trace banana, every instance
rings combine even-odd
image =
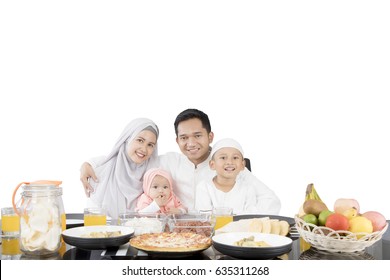
[[[323,202],[317,192],[314,186],[315,185],[311,183],[311,184],[308,185],[306,190],[306,194],[305,201],[309,199],[319,200],[319,201]]]

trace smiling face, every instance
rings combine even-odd
[[[224,147],[215,152],[212,159],[210,161],[210,167],[212,170],[216,170],[217,174],[227,179],[231,179],[236,178],[239,172],[245,168],[245,161],[242,155],[238,149],[229,147]]]
[[[157,140],[157,136],[152,132],[148,130],[144,130],[139,133],[136,138],[132,140],[128,146],[128,154],[132,161],[136,163],[136,164],[140,164],[149,159],[153,152],[156,145]]]
[[[183,121],[178,124],[176,141],[178,144],[181,151],[190,161],[196,165],[204,161],[208,158],[209,152],[209,146],[213,139],[213,132],[208,133],[206,129],[203,128],[201,120],[197,118],[193,118],[188,120]]]
[[[151,183],[151,185],[149,189],[149,196],[153,199],[159,198],[163,201],[164,201],[163,205],[167,202],[170,197],[171,193],[171,190],[170,185],[168,179],[160,175],[156,175],[153,179]]]

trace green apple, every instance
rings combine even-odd
[[[303,218],[303,219],[306,223],[315,224],[313,225],[318,225],[318,221],[317,217],[313,214],[306,214]]]
[[[333,213],[332,211],[328,210],[324,210],[322,211],[321,211],[318,217],[318,221],[320,226],[325,226],[326,221],[329,215]]]

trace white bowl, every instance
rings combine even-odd
[[[119,221],[120,225],[133,228],[135,230],[134,235],[137,236],[146,233],[160,233],[165,231],[167,221],[167,217],[165,215],[156,213],[155,214],[151,213],[144,214],[140,213],[129,212],[127,213],[123,213],[119,215]]]

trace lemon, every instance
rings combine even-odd
[[[357,216],[349,220],[349,231],[350,231],[354,233],[372,233],[373,231],[373,226],[371,221],[365,217],[361,216]],[[363,235],[358,235],[358,238],[360,238],[364,235],[362,234]]]

